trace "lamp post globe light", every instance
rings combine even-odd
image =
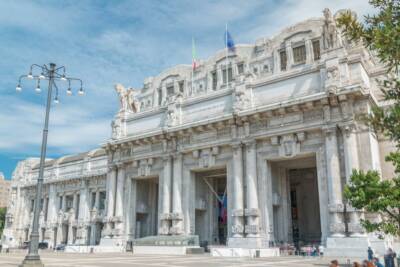
[[[39,237],[39,224],[40,206],[42,194],[44,166],[46,154],[48,130],[49,116],[51,104],[53,87],[54,86],[56,90],[54,101],[57,104],[59,100],[58,96],[59,90],[57,86],[56,81],[68,82],[68,88],[66,92],[68,96],[72,95],[71,84],[77,83],[81,86],[77,94],[82,95],[84,94],[82,79],[67,77],[65,72],[66,68],[63,66],[56,68],[56,64],[51,63],[48,65],[39,65],[35,64],[31,65],[29,74],[20,76],[18,84],[16,88],[17,93],[22,91],[22,81],[25,79],[35,80],[37,83],[35,90],[39,94],[41,91],[40,83],[44,81],[48,81],[48,86],[45,119],[42,138],[39,173],[37,181],[34,205],[34,213],[28,253],[20,266],[22,267],[29,266],[42,267],[44,266],[40,259],[38,251]],[[38,72],[38,76],[34,74]]]

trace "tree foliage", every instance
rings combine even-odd
[[[366,123],[378,133],[382,134],[392,141],[396,143],[397,150],[386,156],[386,160],[394,164],[396,176],[389,180],[382,180],[378,172],[370,170],[366,172],[354,170],[349,183],[345,188],[345,196],[352,206],[358,209],[363,209],[367,212],[373,212],[381,215],[381,221],[362,220],[362,225],[369,231],[380,231],[384,233],[400,236],[400,117],[400,82],[399,78],[400,50],[400,0],[371,0],[370,4],[376,9],[376,14],[365,16],[364,23],[358,21],[355,15],[348,11],[341,14],[337,21],[338,25],[348,39],[354,42],[359,42],[376,54],[381,62],[387,69],[387,76],[378,82],[384,97],[385,102],[391,105],[373,107],[371,113],[366,119]]]
[[[2,235],[2,234],[5,224],[6,212],[6,208],[0,208],[0,239]]]

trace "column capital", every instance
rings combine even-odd
[[[109,164],[107,167],[108,171],[115,171],[117,167],[117,165],[115,164]]]
[[[322,127],[322,131],[325,135],[326,137],[330,137],[335,134],[336,134],[337,126],[335,125],[329,125]]]
[[[248,140],[244,140],[243,143],[245,145],[247,146],[245,147],[255,147],[256,143],[257,143],[255,139],[246,139]]]
[[[343,134],[345,137],[349,137],[351,133],[354,133],[356,131],[357,127],[355,123],[347,123],[349,124],[344,124],[339,126],[339,127],[343,133]]]
[[[236,150],[237,149],[241,148],[243,145],[241,142],[232,142],[231,144],[232,148]]]

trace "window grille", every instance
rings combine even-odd
[[[314,60],[319,60],[320,58],[320,44],[319,40],[314,40],[312,43],[313,48]]]
[[[306,50],[305,45],[301,45],[303,46],[300,46],[293,48],[293,53],[294,63],[296,64],[301,63],[305,63],[306,59]]]
[[[280,54],[280,67],[281,71],[285,71],[287,67],[287,58],[286,51],[281,51]]]

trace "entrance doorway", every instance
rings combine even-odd
[[[319,243],[321,239],[320,210],[319,204],[318,189],[316,170],[315,168],[306,168],[304,169],[293,169],[289,170],[290,196],[292,235],[293,242],[296,244],[306,244]]]
[[[67,224],[62,224],[62,242],[60,243],[65,244],[69,243],[68,242],[69,229],[69,225]]]
[[[274,240],[277,243],[291,243],[297,246],[316,244],[321,242],[321,225],[319,196],[318,181],[315,157],[308,157],[286,160],[270,161],[270,173],[272,181],[273,211],[273,218]]]
[[[195,172],[195,190],[196,194],[195,201],[195,234],[199,236],[199,241],[202,246],[213,245],[226,245],[228,231],[227,224],[228,217],[227,214],[227,191],[226,168],[219,169]]]
[[[149,178],[139,179],[136,180],[136,195],[135,238],[140,238],[148,236],[157,235],[158,223],[158,177]]]

